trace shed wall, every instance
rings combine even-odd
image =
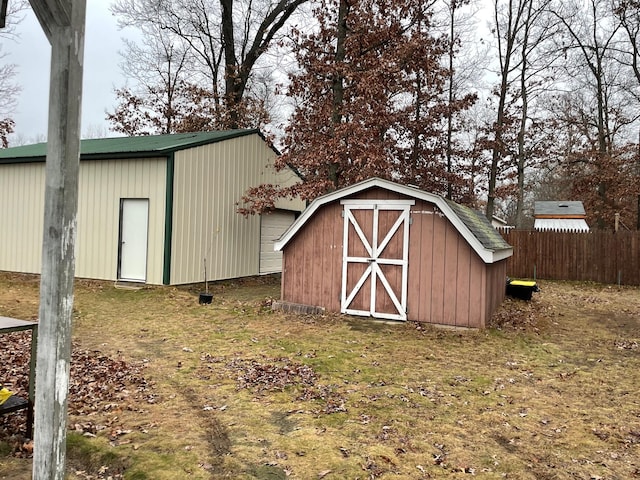
[[[78,202],[78,226],[76,248],[76,276],[96,279],[117,280],[119,221],[120,198],[148,198],[150,207],[147,276],[148,283],[162,283],[162,263],[164,216],[165,159],[84,161],[80,163]],[[40,273],[44,208],[45,163],[0,165],[0,225],[0,270],[28,273]]]
[[[0,270],[27,273],[39,273],[41,268],[41,255],[43,236],[44,192],[45,184],[43,163],[32,163],[0,165]]]
[[[166,157],[145,159],[83,161],[80,168],[78,215],[78,247],[76,251],[76,277],[110,280],[117,280],[120,209],[120,200],[128,198],[149,199],[147,258],[147,275],[146,282],[150,284],[162,284],[163,270],[166,174]]]
[[[226,279],[259,274],[260,234],[260,220],[258,216],[245,217],[236,213],[237,203],[250,187],[265,183],[291,184],[297,180],[292,171],[277,174],[271,167],[276,154],[259,135],[255,134],[177,152],[175,156],[171,276],[171,284],[202,282],[204,278],[203,260],[207,257],[207,272],[208,280]],[[278,202],[278,207],[293,210],[303,210],[302,202]]]
[[[343,225],[341,216],[342,206],[338,203],[327,204],[316,213],[313,220],[306,225],[291,241],[283,251],[282,287],[281,294],[283,300],[303,304],[323,307],[330,311],[340,312],[341,279],[342,273]]]
[[[504,300],[506,295],[507,261],[506,259],[487,266],[487,302],[485,315],[487,325],[492,315]]]
[[[412,223],[410,227],[408,279],[407,316],[408,320],[461,327],[481,328],[485,326],[490,316],[504,298],[506,267],[505,260],[491,265],[486,265],[457,230],[435,206],[427,202],[417,200],[411,211]],[[282,299],[290,302],[323,307],[330,311],[340,311],[340,291],[342,270],[343,234],[342,206],[337,201],[319,209],[314,216],[287,245],[284,251],[284,258],[282,282]],[[377,190],[360,193],[359,198],[399,199],[403,197],[392,192]]]
[[[486,300],[484,288],[486,266],[462,236],[435,206],[419,200],[410,212],[413,220],[410,231],[408,318],[416,321],[462,327],[480,327],[484,326]]]

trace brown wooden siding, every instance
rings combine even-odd
[[[486,285],[487,293],[486,297],[485,314],[486,322],[488,322],[491,316],[502,302],[504,300],[506,293],[506,261],[502,261],[490,265],[486,265]]]
[[[418,201],[411,211],[412,220],[409,249],[409,262],[408,319],[416,321],[463,327],[483,327],[487,319],[486,308],[488,304],[483,286],[486,266],[462,236],[449,221],[430,204]]]
[[[412,223],[410,227],[407,305],[407,319],[415,321],[462,327],[483,328],[490,316],[504,298],[506,267],[505,261],[487,266],[457,230],[433,204],[417,200],[411,211]],[[282,300],[289,302],[323,307],[330,311],[340,312],[343,245],[343,206],[337,201],[320,208],[317,212],[286,246],[283,257]],[[405,197],[384,190],[362,192],[357,198],[378,199],[401,199]],[[370,290],[366,284],[350,308],[368,310]],[[402,239],[399,231],[385,251],[391,256],[400,256]],[[401,285],[401,269],[397,267],[384,268],[391,285]],[[349,253],[365,256],[365,251],[354,233],[350,238]],[[393,214],[380,216],[379,232],[388,231],[394,222]],[[381,312],[393,312],[395,308],[388,295],[383,294],[379,303]],[[352,287],[365,269],[363,264],[359,270],[354,269],[348,278],[348,286]],[[360,212],[355,212],[358,221],[371,227],[370,221]],[[382,286],[376,291],[384,292]]]
[[[340,203],[334,203],[319,210],[314,217],[313,221],[307,223],[296,236],[287,246],[283,253],[282,299],[290,302],[323,307],[330,311],[340,311],[343,235],[342,209]]]

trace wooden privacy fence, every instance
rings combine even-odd
[[[603,231],[594,231],[585,233],[544,231],[510,230],[501,232],[506,241],[513,246],[514,254],[507,260],[507,274],[513,278],[527,278],[590,281],[628,285],[640,285],[640,231],[621,231],[617,232]]]

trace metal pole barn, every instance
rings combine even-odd
[[[51,61],[47,151],[45,173],[46,177],[38,342],[36,377],[34,453],[32,479],[37,480],[63,480],[65,475],[67,404],[71,350],[71,320],[73,304],[73,285],[75,269],[75,248],[77,213],[79,159],[80,149],[80,128],[86,0],[30,0],[31,5],[51,45]]]

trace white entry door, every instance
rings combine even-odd
[[[410,213],[410,208],[415,202],[408,200],[343,200],[344,213],[343,264],[342,280],[341,313],[369,316],[388,319],[407,320],[407,278]]]
[[[119,280],[142,282],[146,282],[148,236],[149,199],[121,199],[120,212],[120,244],[118,274]]]

